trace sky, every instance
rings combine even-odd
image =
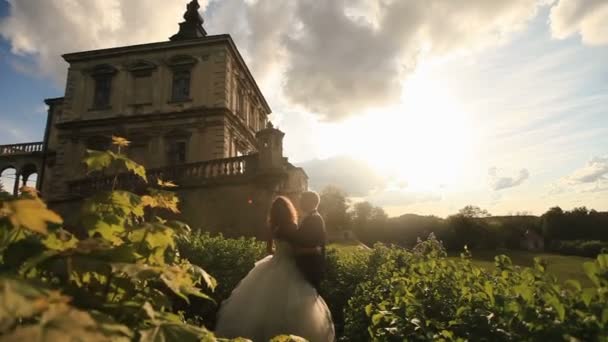
[[[200,2],[206,30],[211,34],[231,34],[273,110],[272,120],[285,134],[285,153],[292,163],[304,167],[310,178],[310,187],[318,191],[331,184],[342,188],[354,202],[365,200],[382,207],[392,216],[408,213],[446,216],[469,204],[481,206],[496,216],[521,212],[541,214],[556,204],[567,210],[579,206],[608,211],[608,4],[607,0],[522,0],[500,1],[472,0],[321,0],[209,0]],[[46,117],[43,99],[62,96],[67,66],[60,57],[62,53],[167,40],[176,30],[187,1],[143,0],[47,0],[0,0],[0,144],[41,140]]]

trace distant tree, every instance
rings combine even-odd
[[[370,221],[374,222],[383,223],[387,221],[388,220],[388,216],[382,207],[373,207],[371,213],[370,217]]]
[[[346,193],[336,186],[327,186],[322,190],[320,195],[321,199],[319,210],[325,221],[328,230],[341,231],[348,229],[350,221],[348,212],[349,204]]]
[[[468,205],[461,209],[460,208],[458,215],[460,215],[464,217],[474,218],[487,217],[491,216],[491,215],[488,211],[477,206],[469,205]]]
[[[394,229],[388,229],[388,216],[381,207],[377,207],[369,202],[365,201],[354,204],[350,213],[351,219],[351,224],[353,229],[357,234],[358,238],[365,242],[365,243],[372,244],[379,241],[386,242],[391,242],[396,243],[395,239],[399,232]]]
[[[352,215],[352,222],[354,230],[364,230],[367,226],[372,216],[372,211],[373,213],[374,208],[372,204],[366,201],[362,202],[358,202],[353,206]]]

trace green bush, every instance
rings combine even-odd
[[[358,285],[367,278],[369,261],[369,251],[360,249],[351,249],[347,250],[337,249],[329,249],[327,255],[327,262],[326,273],[321,285],[320,291],[332,314],[336,330],[337,335],[341,335],[344,325],[344,318],[343,311],[348,301],[354,293]]]
[[[608,253],[608,242],[604,242],[596,240],[553,240],[549,245],[549,250],[555,253],[567,255],[573,255],[594,258],[598,255],[602,253]]]
[[[217,281],[217,286],[211,296],[215,302],[193,299],[192,305],[185,305],[181,307],[186,317],[194,322],[203,323],[209,328],[214,328],[218,306],[224,299],[228,298],[231,292],[236,286],[248,273],[254,266],[255,262],[261,259],[265,254],[265,248],[264,244],[252,238],[241,238],[237,239],[225,238],[221,235],[212,236],[208,233],[198,232],[187,238],[178,239],[178,248],[181,256],[212,274]]]
[[[460,260],[448,259],[436,243],[426,241],[422,254],[401,249],[376,246],[370,258],[376,265],[376,271],[371,270],[367,280],[359,285],[345,310],[345,341],[425,341],[430,340],[521,341],[557,341],[561,340],[606,341],[608,334],[608,255],[599,255],[596,262],[584,264],[585,270],[594,284],[594,288],[584,289],[575,281],[569,281],[563,286],[547,273],[541,260],[536,260],[535,268],[520,268],[512,265],[506,256],[495,257],[496,269],[492,273],[473,264],[468,253],[463,254]]]

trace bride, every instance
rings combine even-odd
[[[296,247],[289,243],[289,237],[297,228],[297,214],[291,201],[284,197],[279,197],[273,202],[270,212],[270,225],[273,239],[276,245],[276,252],[256,262],[255,266],[233,291],[230,297],[221,304],[216,329],[217,336],[230,338],[245,337],[257,342],[270,340],[274,336],[288,334],[300,336],[312,342],[334,341],[335,335],[332,319],[328,307],[316,290],[304,277],[296,265],[294,255]],[[269,245],[272,250],[272,239]]]

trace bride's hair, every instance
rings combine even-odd
[[[289,224],[297,224],[297,212],[293,204],[288,198],[283,196],[278,196],[272,204],[269,215],[269,223],[272,231],[276,233],[278,228],[282,227]]]

